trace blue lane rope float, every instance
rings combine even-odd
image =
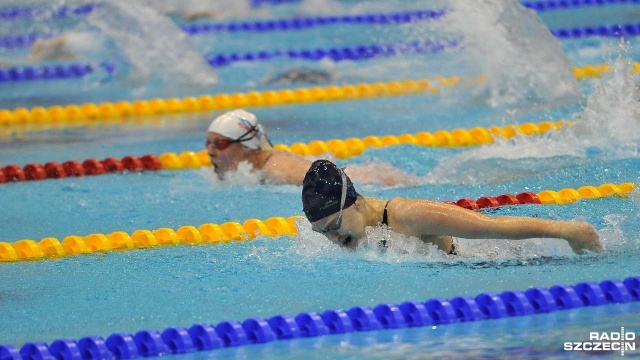
[[[364,45],[338,48],[264,51],[256,52],[221,54],[209,56],[207,60],[212,67],[220,67],[229,65],[235,62],[246,61],[266,61],[280,57],[316,61],[326,58],[336,61],[350,60],[355,61],[413,53],[437,53],[449,48],[461,46],[461,41],[453,39],[447,39],[439,41],[414,41],[405,43]],[[50,65],[37,65],[0,68],[0,83],[36,80],[44,80],[63,79],[83,77],[95,72],[96,68],[101,68],[111,75],[115,70],[115,65],[107,61],[103,61],[97,65],[81,63]],[[640,23],[636,24],[629,24],[552,30],[553,35],[559,38],[580,38],[593,36],[612,37],[627,37],[640,35]],[[23,43],[31,40],[22,39],[18,41],[10,40],[10,44]],[[3,47],[3,39],[0,39],[0,47]]]
[[[260,32],[296,30],[305,29],[320,26],[339,24],[373,24],[377,25],[396,24],[401,24],[436,19],[445,15],[447,10],[416,10],[414,11],[408,11],[389,13],[373,13],[354,15],[343,15],[320,17],[311,17],[284,19],[235,22],[224,24],[203,24],[183,25],[181,28],[190,35],[194,35],[211,32],[235,32],[239,31]]]
[[[436,19],[445,15],[446,10],[417,10],[389,13],[373,13],[353,15],[347,15],[282,19],[268,20],[254,20],[221,24],[217,23],[205,23],[182,25],[181,29],[191,36],[214,32],[236,32],[241,31],[248,32],[262,32],[296,30],[301,30],[319,26],[324,26],[338,24],[365,24],[374,25],[401,24]],[[46,39],[55,36],[55,34],[48,34],[30,33],[32,34],[15,35],[0,37],[0,47],[8,49],[30,47],[37,39]]]
[[[62,17],[86,15],[92,12],[100,4],[87,4],[76,7],[63,6],[58,8],[30,7],[10,7],[0,8],[0,20],[23,19],[28,19],[48,13],[55,17]],[[549,1],[529,2],[521,2],[522,5],[538,12],[560,10],[581,7],[601,6],[623,4],[639,4],[640,0],[547,0]],[[277,5],[300,2],[302,0],[250,0],[251,7],[260,7],[264,5]]]
[[[601,6],[623,4],[636,4],[640,3],[640,0],[547,0],[549,1],[529,2],[522,2],[521,4],[526,7],[534,10],[538,12],[547,11],[559,10],[580,7]]]
[[[521,5],[539,12],[544,11],[560,10],[565,9],[581,7],[603,6],[621,4],[636,4],[640,3],[640,0],[546,0],[548,1],[528,2],[522,2]],[[300,2],[302,0],[252,0],[252,3],[259,4],[272,4],[276,5],[286,3]]]
[[[281,57],[283,58],[318,61],[324,58],[328,58],[334,61],[342,61],[347,60],[356,61],[414,53],[437,53],[449,48],[457,47],[460,43],[456,40],[451,39],[438,42],[427,41],[423,42],[416,41],[403,43],[375,45],[367,45],[337,48],[272,51],[263,51],[252,53],[241,53],[221,54],[209,56],[206,60],[212,67],[219,67],[226,66],[238,61],[266,61]],[[96,68],[101,68],[110,73],[115,72],[115,65],[103,60],[98,66],[86,63],[76,63],[64,65],[39,65],[12,67],[4,69],[0,68],[0,83],[39,80],[47,80],[83,77],[95,72]]]
[[[415,22],[440,18],[446,14],[448,10],[419,10],[393,13],[380,13],[319,17],[234,22],[225,24],[197,24],[181,26],[182,30],[191,36],[214,32],[237,32],[241,31],[250,32],[263,32],[293,30],[302,30],[318,26],[332,25],[337,23],[348,24],[395,24]],[[598,36],[637,36],[640,32],[640,23],[634,24],[616,24],[608,26],[588,26],[581,28],[561,29],[553,30],[552,33],[559,38]],[[12,35],[0,37],[0,48],[11,49],[29,47],[38,39],[47,39],[55,36],[55,34],[48,34],[30,33],[32,34]]]
[[[561,39],[572,38],[580,38],[597,36],[602,37],[631,37],[640,35],[640,23],[634,24],[616,24],[608,26],[590,26],[579,28],[562,29],[552,30],[551,33],[556,37]]]
[[[404,43],[378,44],[333,48],[299,49],[222,54],[212,55],[207,58],[208,63],[215,68],[229,65],[235,62],[246,61],[266,61],[281,57],[284,58],[317,61],[326,58],[336,61],[350,60],[355,61],[413,53],[437,53],[449,48],[461,47],[461,41],[454,39],[447,39],[439,41],[413,41]],[[43,80],[64,79],[85,76],[95,72],[96,68],[101,68],[111,75],[115,70],[115,65],[107,61],[103,61],[97,65],[81,63],[50,65],[37,65],[0,68],[0,83],[35,80]],[[579,38],[593,36],[623,37],[640,35],[640,23],[617,25],[553,30],[552,33],[559,38]],[[0,38],[0,48],[2,43]]]
[[[87,4],[75,7],[63,6],[57,8],[35,7],[24,7],[0,8],[0,20],[21,19],[29,19],[48,14],[55,18],[74,16],[80,16],[88,14],[94,10],[92,9],[99,7],[99,4]]]
[[[406,301],[400,304],[384,303],[374,307],[356,306],[348,310],[326,310],[321,314],[314,312],[303,312],[294,317],[284,314],[265,319],[261,318],[249,318],[242,322],[234,321],[223,321],[214,326],[209,324],[196,324],[187,329],[183,327],[170,327],[161,332],[150,330],[143,330],[134,334],[122,333],[113,333],[105,339],[99,336],[86,336],[77,341],[59,338],[48,345],[42,342],[28,342],[18,349],[11,345],[0,345],[0,360],[42,360],[132,359],[140,357],[154,357],[169,354],[179,354],[277,341],[336,334],[414,327],[434,326],[465,322],[549,313],[557,311],[585,307],[627,303],[633,301],[640,301],[640,277],[630,277],[622,281],[606,280],[599,283],[591,282],[582,282],[572,286],[556,285],[549,288],[533,287],[525,291],[505,291],[499,294],[491,293],[481,293],[474,298],[461,296],[450,299],[434,298],[424,302]]]
[[[372,45],[367,45],[335,48],[321,49],[323,48],[312,49],[273,51],[262,51],[254,53],[238,53],[213,55],[207,58],[208,63],[215,67],[225,66],[235,62],[244,61],[265,61],[280,57],[303,60],[318,61],[326,58],[336,61],[350,60],[355,61],[366,60],[374,58],[387,57],[395,56],[400,54],[421,53],[437,53],[443,51],[448,48],[454,48],[460,46],[460,41],[453,39],[447,39],[440,41],[415,41],[403,43]]]
[[[0,68],[0,83],[7,82],[14,82],[40,80],[69,79],[74,78],[80,78],[95,73],[97,69],[101,69],[110,74],[115,71],[115,65],[108,62],[102,62],[97,65],[78,63],[51,65],[39,65],[12,67],[4,69]]]

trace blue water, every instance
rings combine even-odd
[[[582,282],[640,276],[639,195],[635,192],[628,198],[612,197],[563,205],[502,207],[487,214],[587,220],[597,228],[608,251],[576,257],[561,240],[534,240],[522,242],[460,241],[462,256],[456,258],[437,253],[365,250],[355,253],[340,250],[310,231],[308,223],[299,221],[300,235],[218,245],[179,246],[78,256],[54,260],[0,264],[0,343],[14,344],[126,332],[261,317],[392,302],[414,301]],[[558,67],[557,62],[530,62],[519,70],[500,63],[505,45],[488,40],[478,54],[470,43],[466,48],[434,55],[410,55],[359,62],[317,63],[278,60],[256,63],[240,63],[214,70],[220,81],[216,85],[183,84],[155,68],[151,80],[134,86],[124,78],[70,80],[34,83],[0,83],[0,108],[8,108],[207,94],[268,89],[262,80],[280,71],[302,65],[331,72],[336,84],[466,75],[502,68],[482,91],[472,87],[421,95],[252,109],[265,125],[274,144],[500,125],[580,118],[583,125],[535,138],[522,137],[479,148],[437,148],[402,146],[368,150],[361,156],[336,162],[374,174],[383,170],[418,179],[417,185],[388,187],[378,184],[355,184],[362,194],[389,198],[397,196],[446,200],[609,183],[637,182],[640,169],[636,75],[630,75],[626,63],[639,57],[635,37],[621,44],[618,39],[563,40],[559,45],[571,66],[608,63],[616,70],[602,78],[579,82],[576,93],[552,98],[517,96],[535,90],[560,88],[563,79],[556,77],[527,82]],[[217,181],[209,168],[3,184],[0,188],[0,242],[57,237],[182,226],[301,214],[300,187],[241,185]],[[639,332],[638,304],[574,310],[546,315],[429,328],[333,336],[185,355],[181,357],[274,358],[365,358],[460,357],[560,358],[575,355],[562,351],[562,342],[585,339],[590,331],[610,331],[622,327]],[[17,127],[0,128],[0,165],[19,164],[202,150],[208,124],[219,112],[39,130]],[[193,38],[194,48],[203,54],[353,45],[434,39],[450,34],[460,23],[445,20],[415,24],[376,26],[335,25],[312,30],[258,34],[206,34]],[[605,25],[630,22],[640,8],[628,4],[602,7],[540,13],[541,20],[550,28]],[[437,8],[433,3],[383,3],[341,2],[345,13]],[[290,4],[249,13],[245,17],[292,17],[300,5]],[[24,22],[14,27],[0,23],[0,35],[23,33],[43,26]],[[468,22],[476,33],[491,34],[497,24]],[[538,53],[552,50],[550,45],[535,37],[527,39]],[[74,23],[45,18],[52,31],[72,27]],[[20,60],[23,55],[0,49],[0,59]],[[514,64],[526,62],[528,56],[509,52]],[[524,80],[510,83],[525,71]]]

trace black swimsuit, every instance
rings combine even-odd
[[[381,224],[388,226],[388,216],[387,207],[389,203],[392,200],[389,200],[385,205],[384,211],[383,212],[383,216]],[[451,255],[458,255],[457,251],[456,250],[455,245],[452,241],[451,248],[448,254]],[[379,242],[380,246],[387,248],[387,240],[382,240]]]

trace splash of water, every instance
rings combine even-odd
[[[612,76],[600,83],[597,89],[588,97],[586,106],[579,121],[573,126],[567,126],[558,131],[552,131],[543,136],[518,136],[510,140],[500,140],[493,144],[478,147],[441,160],[439,164],[427,177],[431,183],[468,183],[497,182],[529,175],[533,172],[554,170],[590,162],[593,158],[620,159],[637,157],[640,137],[640,129],[638,122],[640,90],[637,85],[639,79],[638,74],[631,73],[632,61],[621,57],[612,64]],[[553,159],[553,161],[538,161],[541,159]]]
[[[203,57],[195,48],[188,36],[170,19],[143,5],[119,0],[114,0],[104,4],[85,18],[89,25],[98,29],[101,35],[111,39],[119,51],[123,54],[133,71],[130,75],[131,80],[137,83],[146,83],[152,80],[160,81],[165,83],[192,86],[206,86],[214,83],[218,79]]]
[[[517,103],[524,100],[545,101],[560,98],[578,96],[578,85],[568,58],[564,54],[558,41],[551,33],[535,12],[524,7],[515,0],[451,0],[452,10],[444,19],[446,30],[463,35],[465,50],[463,55],[468,63],[466,67],[477,68],[484,77],[485,81],[481,91],[488,95],[488,105],[495,106]]]
[[[296,219],[298,234],[294,245],[290,250],[305,257],[357,258],[367,259],[373,261],[380,261],[392,263],[410,261],[441,260],[447,259],[447,255],[440,251],[434,246],[423,242],[416,238],[412,238],[378,227],[370,227],[366,229],[366,238],[361,241],[355,251],[344,248],[328,240],[326,236],[313,231],[309,222],[304,219]],[[387,241],[388,247],[384,250],[377,245],[382,240]]]
[[[264,177],[262,172],[254,170],[253,166],[248,161],[244,161],[239,163],[236,171],[226,171],[224,180],[220,179],[211,167],[201,167],[201,173],[208,181],[212,183],[213,187],[217,189],[223,189],[235,186],[257,186]]]

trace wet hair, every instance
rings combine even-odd
[[[316,160],[307,171],[303,183],[302,196],[303,210],[307,218],[310,222],[314,222],[340,211],[342,192],[342,178],[343,170],[339,169],[335,164],[327,160]],[[352,205],[357,199],[358,195],[349,177],[343,174],[347,182],[345,203],[343,208],[345,209]]]

